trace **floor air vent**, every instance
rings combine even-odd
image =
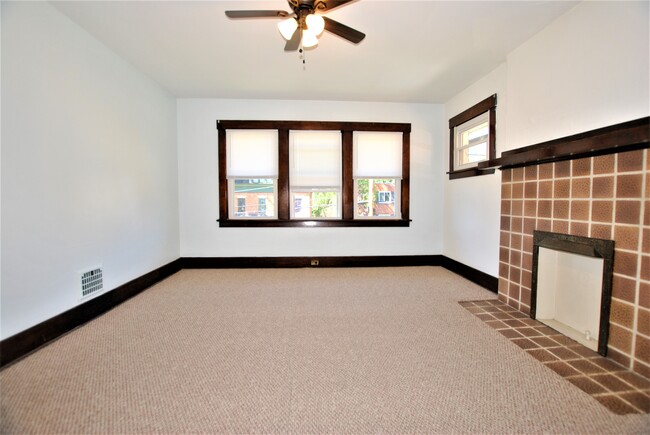
[[[101,268],[98,268],[81,273],[81,296],[82,298],[97,292],[101,291],[103,288],[103,272]]]

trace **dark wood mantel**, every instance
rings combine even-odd
[[[650,147],[650,116],[639,119],[609,126],[541,143],[503,152],[501,157],[478,164],[478,170],[495,168],[502,169],[540,164],[549,162],[609,154],[646,148]]]

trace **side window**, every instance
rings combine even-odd
[[[494,173],[494,170],[478,170],[478,163],[495,158],[496,100],[495,94],[459,114],[449,120],[450,136],[450,179]]]

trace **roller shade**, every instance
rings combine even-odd
[[[278,178],[278,130],[226,130],[227,150],[227,178],[243,177],[260,178]]]
[[[354,157],[353,176],[357,178],[372,177],[380,177],[401,178],[402,174],[402,146],[403,134],[400,132],[354,132],[353,137]]]
[[[292,189],[307,188],[319,188],[326,187],[340,188],[342,175],[341,144],[341,131],[291,131],[289,136],[290,152],[290,184]]]

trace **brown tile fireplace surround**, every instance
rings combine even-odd
[[[483,163],[481,167],[499,167],[502,171],[501,200],[501,217],[498,300],[530,315],[533,277],[533,234],[535,230],[603,239],[614,240],[615,248],[607,357],[650,379],[650,151],[648,147],[649,126],[647,118],[638,120],[504,153],[498,160]]]

